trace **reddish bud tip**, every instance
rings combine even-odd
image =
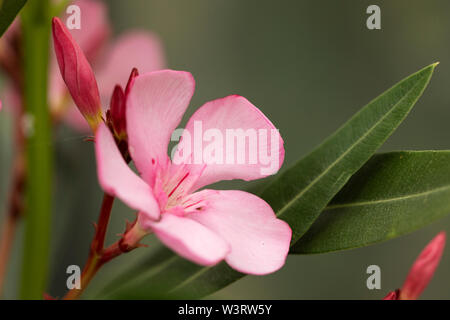
[[[75,41],[70,33],[58,17],[52,18],[52,29],[55,52],[61,74],[64,81],[75,103],[93,130],[95,132],[102,119],[102,115],[99,91],[95,77],[90,65],[80,47]]]
[[[116,136],[121,139],[126,137],[126,114],[125,93],[119,85],[116,85],[113,92],[111,100],[110,111],[110,115],[112,123]]]
[[[412,300],[417,299],[426,287],[433,276],[436,269],[439,263],[445,246],[446,236],[445,232],[441,232],[424,248],[414,263],[400,292],[400,300]]]
[[[126,100],[129,93],[134,83],[134,79],[139,75],[137,68],[133,68],[130,74],[126,87],[125,93],[120,85],[116,85],[114,89],[112,94],[110,107],[108,118],[109,117],[108,121],[112,124],[116,137],[120,140],[126,140],[127,135],[126,130]]]
[[[130,74],[126,87],[125,92],[125,96],[127,97],[134,83],[134,79],[139,75],[138,70],[137,68],[133,68]]]

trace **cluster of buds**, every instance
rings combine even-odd
[[[120,151],[128,163],[130,161],[128,152],[126,118],[126,103],[128,95],[134,82],[135,77],[139,75],[137,68],[133,68],[129,77],[125,90],[119,85],[116,85],[114,89],[111,97],[110,108],[106,113],[106,123],[112,132],[113,132]]]
[[[114,135],[114,139],[122,156],[127,163],[131,161],[128,149],[128,143],[126,119],[126,105],[127,97],[131,90],[135,79],[139,74],[137,68],[133,68],[128,79],[127,85],[124,90],[118,83],[114,88],[110,102],[110,108],[106,112],[106,119],[104,119],[102,110],[97,82],[92,69],[82,50],[60,19],[55,17],[52,21],[52,26],[54,45],[57,60],[62,77],[76,105],[81,113],[89,124],[94,134],[101,123],[105,122],[108,127]],[[132,225],[128,224],[118,247],[114,246],[111,255],[115,255],[119,252],[127,252],[139,246],[139,241],[135,239],[136,228],[131,228]]]
[[[104,121],[113,133],[118,146],[124,158],[129,161],[126,126],[126,100],[134,81],[134,79],[138,74],[137,68],[133,68],[130,75],[125,90],[118,83],[113,90],[110,102],[110,109],[106,111],[106,119],[104,120],[102,110],[100,96],[96,79],[93,71],[83,52],[70,33],[59,18],[53,18],[52,25],[53,37],[56,56],[62,77],[76,105],[81,113],[89,124],[93,132],[95,133],[99,125]]]

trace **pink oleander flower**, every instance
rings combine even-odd
[[[205,143],[191,153],[178,157],[178,161],[170,160],[167,153],[172,133],[180,122],[194,92],[194,79],[190,73],[170,70],[163,70],[136,76],[126,100],[126,122],[129,150],[140,177],[130,169],[124,160],[108,127],[104,124],[100,125],[95,136],[98,177],[104,191],[118,197],[130,207],[139,211],[137,222],[122,240],[126,243],[136,244],[146,234],[153,233],[167,246],[181,256],[201,265],[213,265],[223,260],[240,272],[259,275],[274,272],[283,266],[288,253],[291,237],[291,229],[284,221],[277,219],[271,207],[259,197],[242,191],[201,189],[207,185],[223,180],[237,179],[250,180],[262,178],[279,170],[284,159],[283,140],[273,125],[262,112],[246,99],[235,95],[208,102],[196,111],[188,122],[177,149],[187,151],[188,135],[194,131],[199,122],[204,130],[210,129],[224,136],[229,129],[252,129],[277,133],[270,140],[264,140],[263,149],[271,151],[277,160],[277,166],[270,172],[261,169],[265,165],[260,161],[253,163],[200,163],[193,161],[196,152],[204,152],[211,144]],[[249,151],[249,147],[236,145],[236,153]]]
[[[418,299],[421,294],[428,284],[433,276],[435,271],[438,266],[445,246],[446,236],[445,232],[441,232],[433,239],[430,242],[423,250],[414,263],[401,289],[398,289],[389,293],[383,300],[413,300]]]

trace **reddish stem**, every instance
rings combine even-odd
[[[16,149],[14,159],[12,173],[13,171],[11,189],[8,202],[8,208],[6,213],[5,220],[2,225],[2,230],[0,242],[0,297],[2,294],[2,290],[4,285],[8,262],[13,244],[15,236],[17,224],[22,215],[23,209],[23,194],[26,176],[25,155],[25,138],[23,134],[20,121],[21,119],[21,111],[20,114],[15,117],[15,145]]]
[[[100,255],[103,249],[108,225],[114,200],[114,197],[109,195],[105,193],[104,196],[100,213],[97,226],[96,227],[96,232],[92,244],[91,252],[94,252]]]
[[[93,277],[105,262],[102,258],[107,228],[109,221],[114,200],[114,197],[105,193],[102,204],[94,238],[91,244],[89,256],[81,276],[81,289],[73,289],[68,292],[64,298],[66,300],[77,299],[87,286]]]
[[[17,222],[17,217],[14,217],[8,214],[3,224],[1,237],[0,244],[0,297],[2,294],[8,263],[14,239]]]

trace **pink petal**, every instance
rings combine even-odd
[[[229,251],[229,245],[219,236],[201,224],[189,219],[177,216],[167,212],[162,214],[162,218],[158,223],[139,216],[139,222],[144,229],[150,229],[155,232],[156,236],[167,246],[181,256],[198,264],[210,266],[215,264],[222,260],[226,256]]]
[[[168,163],[167,149],[172,133],[180,122],[194,92],[195,83],[191,74],[187,72],[167,70],[162,70],[140,75],[135,78],[133,87],[130,92],[127,99],[127,131],[129,139],[129,149],[137,169],[142,173],[144,180],[152,184],[154,180],[156,166],[165,169]]]
[[[204,207],[197,208],[194,213],[189,214],[188,217],[202,224],[225,239],[231,245],[231,252],[227,255],[226,260],[229,265],[240,272],[259,275],[275,272],[283,266],[289,250],[292,232],[287,223],[277,218],[269,205],[257,196],[241,191],[225,191],[211,192],[211,190],[205,190],[194,194],[197,197],[205,202]]]
[[[400,292],[400,300],[413,300],[417,299],[426,287],[433,276],[436,269],[439,264],[445,246],[446,236],[445,232],[441,232],[425,247],[414,263]]]
[[[77,106],[90,125],[94,132],[101,121],[102,114],[97,83],[90,65],[78,44],[74,40],[70,33],[61,21],[57,18],[53,18],[52,23],[52,27],[55,52],[61,74],[74,101]]]
[[[122,35],[107,49],[107,53],[104,58],[104,64],[99,66],[97,74],[101,98],[104,105],[108,106],[114,87],[119,83],[124,89],[132,69],[136,67],[141,74],[162,69],[165,67],[165,58],[161,42],[156,35],[147,31],[131,31]]]
[[[102,123],[99,127],[96,134],[96,153],[98,176],[101,187],[109,194],[116,196],[132,208],[144,212],[150,219],[158,219],[160,215],[159,207],[153,195],[152,189],[128,167],[118,149],[112,135],[106,125]]]
[[[284,158],[283,140],[275,127],[264,114],[244,97],[233,95],[207,103],[197,110],[189,120],[186,129],[188,136],[184,133],[178,148],[185,150],[183,145],[190,143],[193,154],[188,159],[190,170],[197,171],[202,169],[207,163],[203,173],[194,186],[194,190],[221,180],[242,179],[247,181],[261,178],[276,173],[282,165]],[[208,145],[215,142],[215,138],[208,142],[204,141],[200,147],[194,140],[199,138],[195,130],[196,122],[198,129],[201,124],[203,135],[208,131],[218,132],[222,137],[222,148],[218,147],[223,157],[217,157],[223,161],[215,164],[210,160],[202,158]],[[254,134],[254,148],[250,148],[249,138],[247,138],[244,146],[239,148],[238,144],[234,138],[234,149],[233,153],[227,152],[227,147],[233,146],[227,140],[227,132],[231,129],[242,129],[244,133],[248,130]],[[238,154],[245,156],[243,163],[238,163]],[[259,132],[266,133],[265,137],[260,138]],[[261,157],[268,154],[267,159]],[[226,158],[231,154],[230,161]],[[174,162],[179,161],[174,157]],[[253,160],[249,157],[253,154]]]
[[[50,64],[49,71],[49,84],[48,88],[49,96],[49,104],[53,111],[59,111],[63,107],[62,104],[64,101],[65,96],[67,92],[67,88],[62,78],[56,58],[52,51],[51,58],[49,64]],[[73,103],[69,103],[71,108],[77,108]]]

